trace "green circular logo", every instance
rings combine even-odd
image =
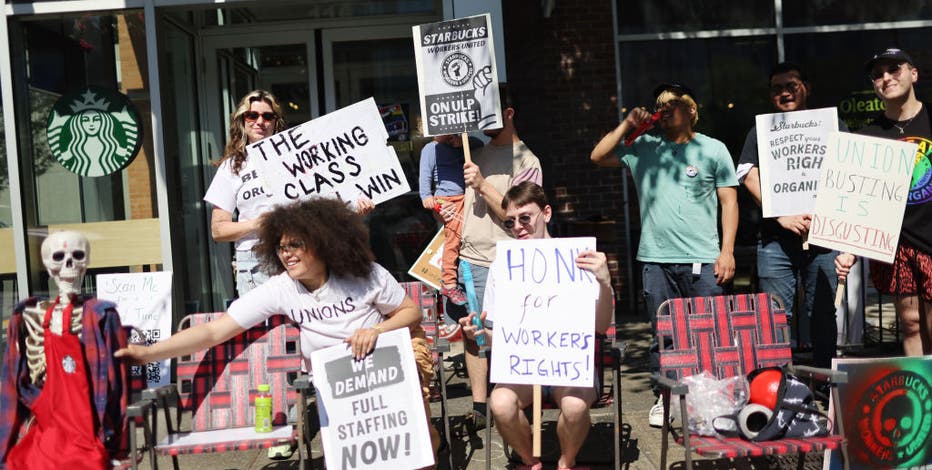
[[[142,142],[142,127],[139,113],[127,97],[118,91],[96,87],[88,87],[81,91],[61,96],[52,108],[47,122],[47,136],[51,153],[62,166],[72,172],[82,176],[105,176],[121,170],[130,164],[138,153]]]

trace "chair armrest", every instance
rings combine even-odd
[[[142,391],[141,398],[144,400],[155,400],[160,399],[177,392],[176,386],[172,384],[156,387],[148,388]]]
[[[154,405],[152,399],[144,398],[132,404],[128,405],[126,413],[127,417],[132,418],[136,418],[145,417],[149,411],[153,408]]]
[[[292,385],[298,390],[308,390],[313,388],[312,379],[312,375],[308,374],[298,376],[293,382]]]
[[[661,388],[670,389],[671,393],[675,395],[684,395],[689,392],[688,385],[683,383],[658,374],[653,374],[650,379],[657,384]]]
[[[848,383],[848,376],[847,372],[834,370],[830,369],[813,367],[800,365],[793,365],[789,368],[792,372],[799,376],[819,381],[837,384]]]

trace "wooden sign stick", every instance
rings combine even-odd
[[[539,384],[534,384],[533,387],[533,429],[532,427],[533,456],[540,457],[541,453],[541,424],[542,386]]]
[[[834,304],[837,309],[841,305],[844,294],[846,287],[846,279],[839,279],[837,285],[835,299]]]
[[[466,132],[462,132],[461,135],[462,142],[465,159],[466,163],[472,163],[471,157],[471,153],[469,145],[468,135]]]

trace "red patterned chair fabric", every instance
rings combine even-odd
[[[176,456],[180,454],[219,452],[264,448],[287,444],[297,445],[299,439],[293,426],[287,423],[290,408],[297,405],[301,394],[291,385],[301,369],[299,329],[284,316],[274,317],[213,348],[180,358],[177,363],[177,388],[171,387],[178,396],[178,413],[173,427],[166,410],[166,423],[170,435],[153,447],[158,454]],[[259,384],[270,383],[272,396],[273,428],[272,433],[255,433],[254,428],[254,400]],[[222,314],[218,313],[199,313],[186,316],[179,324],[179,330],[205,323]],[[173,432],[180,422],[181,413],[190,413],[190,432]]]
[[[662,304],[657,313],[657,335],[660,346],[660,375],[678,380],[686,376],[708,371],[720,378],[746,374],[756,368],[791,364],[790,334],[785,309],[768,294],[747,294],[741,295],[671,299]],[[805,453],[843,447],[846,439],[840,435],[805,439],[782,439],[773,441],[753,442],[737,437],[723,438],[684,434],[677,436],[677,442],[686,447],[686,468],[692,468],[691,451],[700,455],[717,458],[741,458],[768,455],[798,454],[801,463]],[[666,423],[663,427],[661,468],[666,468],[666,453],[670,426]],[[671,388],[660,383],[666,403],[670,403]],[[664,415],[669,417],[669,405]],[[833,399],[838,397],[833,388]],[[685,412],[685,400],[681,408]]]

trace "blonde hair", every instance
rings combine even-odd
[[[697,124],[699,117],[698,107],[692,96],[688,94],[680,94],[672,90],[668,89],[663,91],[657,96],[655,104],[658,108],[672,101],[681,101],[693,110],[691,122],[693,127]]]
[[[271,92],[264,90],[255,90],[246,94],[239,102],[235,110],[231,115],[230,120],[229,136],[222,159],[214,163],[217,167],[228,159],[232,159],[232,170],[234,174],[238,175],[246,158],[246,152],[245,148],[248,143],[244,114],[249,110],[253,102],[262,101],[268,104],[277,116],[274,126],[274,134],[286,129],[287,125],[284,117],[283,110],[277,99]]]

